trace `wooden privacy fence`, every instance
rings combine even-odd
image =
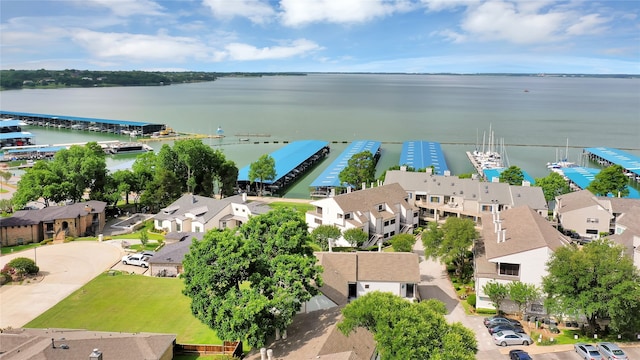
[[[201,355],[228,355],[239,358],[243,357],[242,346],[242,342],[232,342],[226,341],[221,345],[195,344],[176,344],[174,348],[174,353],[197,353]]]

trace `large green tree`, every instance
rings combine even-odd
[[[606,196],[610,194],[614,196],[620,196],[624,197],[629,195],[629,191],[628,184],[629,180],[624,173],[624,168],[619,165],[614,165],[607,167],[596,174],[594,179],[587,187],[587,189],[596,195],[602,196]]]
[[[374,155],[369,151],[363,151],[352,156],[348,161],[347,165],[338,175],[339,179],[341,183],[358,189],[362,188],[363,183],[369,183],[375,181],[375,164]]]
[[[361,247],[368,239],[368,235],[362,229],[356,228],[349,228],[351,229],[344,230],[342,234],[343,238],[353,246]]]
[[[465,360],[473,360],[477,351],[477,343],[474,333],[459,323],[449,324],[445,318],[446,308],[443,303],[433,299],[418,303],[409,302],[390,293],[382,292],[372,292],[358,298],[347,305],[343,310],[343,318],[338,324],[339,330],[347,336],[357,328],[364,328],[373,333],[381,359],[431,359],[444,360],[448,359]]]
[[[321,269],[308,244],[310,238],[307,225],[301,215],[293,210],[284,209],[253,217],[239,228],[222,231],[216,230],[209,231],[200,242],[195,240],[184,260],[184,293],[192,299],[191,308],[194,315],[204,323],[216,331],[218,337],[224,340],[246,340],[250,347],[261,347],[276,330],[285,330],[303,303],[318,293],[317,287],[321,286]]]
[[[509,294],[509,289],[506,284],[493,281],[489,281],[482,288],[484,293],[491,301],[495,309],[499,312],[502,304]]]
[[[455,217],[449,217],[441,227],[435,222],[431,222],[428,227],[428,231],[424,232],[422,236],[422,241],[424,246],[425,256],[438,259],[448,264],[455,266],[456,275],[460,277],[465,277],[468,272],[463,270],[469,266],[472,259],[469,255],[474,241],[478,236],[473,220]]]
[[[548,295],[545,304],[551,310],[567,314],[582,315],[586,317],[591,329],[595,329],[597,318],[611,318],[610,328],[623,333],[636,331],[640,325],[640,275],[631,258],[625,254],[625,248],[606,239],[602,239],[588,243],[581,248],[574,246],[566,246],[555,251],[548,263],[548,275],[543,280],[543,291]]]
[[[524,319],[525,311],[528,306],[533,302],[541,298],[541,294],[539,289],[534,284],[524,283],[520,281],[515,281],[507,284],[508,290],[509,298],[515,302],[523,319]]]
[[[524,174],[522,170],[518,167],[512,165],[500,173],[499,180],[500,182],[507,183],[511,185],[516,185],[521,186],[524,179]]]
[[[248,176],[250,182],[254,182],[258,179],[260,184],[259,189],[259,195],[262,196],[264,189],[264,181],[271,181],[275,179],[276,175],[275,160],[269,154],[264,154],[256,161],[250,164]]]
[[[559,174],[555,172],[551,172],[548,176],[541,178],[535,178],[535,186],[541,187],[546,201],[549,202],[554,200],[557,196],[565,194],[570,192],[570,188],[568,182]]]
[[[332,243],[341,236],[341,230],[337,226],[333,225],[320,225],[313,229],[311,233],[312,240],[321,247],[323,251],[332,250]]]
[[[411,252],[416,241],[415,235],[410,234],[397,234],[392,237],[390,241],[393,248],[395,252]]]

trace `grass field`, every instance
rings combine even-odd
[[[162,278],[133,275],[112,275],[102,274],[40,316],[24,326],[34,328],[73,328],[100,331],[146,332],[176,334],[178,343],[203,344],[221,344],[214,331],[203,324],[192,315],[190,309],[190,299],[181,293],[183,282],[175,278]]]

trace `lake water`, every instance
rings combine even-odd
[[[546,162],[555,161],[557,152],[564,153],[567,139],[570,145],[568,159],[579,163],[583,147],[605,146],[625,149],[636,155],[640,155],[640,79],[560,77],[404,75],[335,74],[313,74],[306,76],[267,76],[259,78],[221,78],[214,82],[153,87],[129,87],[0,91],[0,105],[3,110],[25,112],[163,123],[180,132],[214,134],[219,126],[225,131],[225,138],[203,140],[221,151],[241,168],[261,156],[284,146],[283,142],[307,139],[331,141],[332,155],[291,190],[286,197],[308,197],[308,185],[352,140],[365,139],[383,141],[378,174],[399,162],[402,141],[423,140],[440,142],[450,169],[456,174],[474,171],[464,153],[482,145],[483,135],[491,126],[497,139],[504,138],[509,164],[519,166],[535,177],[547,176]],[[113,135],[30,127],[38,143],[63,143],[124,138]],[[111,165],[134,157],[118,157],[110,160]],[[159,150],[162,142],[151,142],[151,146]],[[250,138],[249,142],[240,142],[239,138]]]

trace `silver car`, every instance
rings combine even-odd
[[[619,348],[616,344],[608,342],[601,342],[596,344],[599,351],[604,357],[605,359],[610,360],[629,360],[629,359],[622,349]]]
[[[524,345],[526,346],[533,343],[533,342],[530,336],[526,334],[515,333],[514,331],[508,330],[504,330],[493,334],[493,340],[496,345],[504,346],[511,345]]]
[[[577,343],[573,345],[577,354],[581,356],[582,359],[587,360],[600,360],[604,359],[593,345],[584,343]]]

